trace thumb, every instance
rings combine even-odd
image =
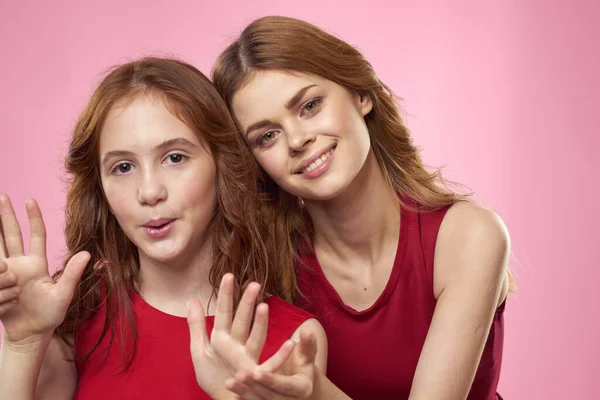
[[[317,341],[315,336],[312,331],[309,327],[305,326],[301,328],[299,336],[298,352],[304,359],[305,363],[314,363],[316,357],[317,349]]]
[[[197,299],[192,299],[187,304],[187,318],[190,334],[190,350],[193,355],[203,352],[205,345],[209,343],[209,341],[206,329],[204,312],[200,303]]]
[[[70,300],[74,293],[76,285],[80,280],[84,270],[91,257],[90,253],[83,251],[74,255],[68,262],[58,280],[56,285],[62,295]]]

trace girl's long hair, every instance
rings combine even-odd
[[[248,167],[252,161],[235,132],[236,128],[226,106],[210,81],[196,68],[181,61],[164,58],[145,58],[114,67],[100,83],[76,123],[65,164],[71,182],[67,195],[65,232],[68,251],[66,259],[83,250],[91,253],[91,259],[77,287],[64,321],[56,331],[69,344],[83,323],[91,318],[101,306],[107,307],[102,332],[95,346],[83,358],[87,357],[96,350],[104,337],[110,332],[111,344],[119,325],[122,345],[133,342],[133,352],[126,363],[128,368],[135,352],[136,328],[130,297],[139,282],[139,259],[137,247],[128,239],[112,213],[102,188],[99,166],[99,140],[104,121],[112,107],[120,106],[140,96],[154,96],[162,101],[171,112],[187,124],[210,150],[216,166],[217,205],[211,224],[213,231],[213,261],[209,276],[210,282],[215,289],[225,273],[230,272],[238,279],[234,296],[237,305],[242,287],[249,281],[256,281],[262,284],[263,290],[284,297],[276,277],[270,275],[269,250],[271,243],[263,241],[267,230],[259,215],[257,179],[254,169]]]

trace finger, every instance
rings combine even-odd
[[[83,251],[74,255],[68,262],[58,280],[56,286],[64,301],[70,302],[72,298],[77,284],[80,280],[83,272],[91,257],[90,253]]]
[[[0,290],[4,290],[9,288],[14,287],[17,285],[17,279],[15,274],[11,272],[5,272],[7,273],[0,274]]]
[[[12,287],[14,288],[0,290],[0,304],[8,302],[13,300],[18,297],[22,290],[18,287]]]
[[[272,390],[268,387],[259,382],[255,379],[253,374],[246,372],[238,372],[235,377],[236,378],[236,382],[249,388],[253,393],[257,395],[262,399],[282,399],[285,397],[280,394]]]
[[[257,306],[253,327],[247,342],[246,343],[246,351],[253,360],[258,361],[266,339],[268,328],[268,306],[266,303],[262,303]]]
[[[28,199],[26,202],[26,210],[29,218],[30,230],[30,254],[41,257],[46,257],[46,230],[41,211],[37,202],[33,199]]]
[[[105,266],[106,266],[107,262],[106,260],[100,259],[93,265],[93,271],[97,273],[101,273]]]
[[[5,303],[0,304],[0,316],[4,315],[7,312],[14,307],[19,303],[19,299],[17,298]]]
[[[11,203],[9,197],[5,195],[0,195],[0,218],[2,222],[4,237],[4,244],[5,242],[7,252],[6,257],[16,257],[24,255],[22,237],[20,227]]]
[[[279,370],[285,363],[289,359],[296,344],[293,340],[289,339],[282,345],[276,353],[263,363],[258,366],[257,371],[264,371],[273,372]]]
[[[192,299],[187,304],[187,318],[190,334],[190,350],[192,355],[202,353],[206,345],[209,341],[206,329],[204,312],[200,302],[196,299]]]
[[[0,260],[4,260],[4,259],[8,258],[8,253],[6,248],[4,236],[4,232],[1,218],[0,219]],[[2,196],[1,194],[0,197]]]
[[[0,289],[3,289],[17,285],[18,280],[17,275],[11,271],[7,271],[7,266],[4,261],[0,260]]]
[[[214,330],[230,333],[232,321],[233,309],[233,280],[234,278],[232,274],[228,273],[223,276],[218,293],[214,323]]]
[[[256,300],[261,286],[255,282],[251,282],[244,292],[235,314],[231,329],[231,335],[233,339],[241,343],[245,343],[247,338],[256,304]]]
[[[257,395],[252,389],[238,380],[231,378],[225,379],[225,388],[238,396],[238,398],[245,400],[265,400],[270,398]]]
[[[313,386],[312,379],[306,375],[299,375],[299,374],[291,376],[263,371],[255,373],[255,379],[262,385],[272,391],[288,397],[294,397],[305,398],[311,395],[313,390]]]
[[[317,351],[317,343],[316,338],[312,331],[309,327],[303,326],[300,331],[300,338],[298,346],[298,350],[300,355],[304,357],[304,362],[309,363],[314,363],[316,357]]]

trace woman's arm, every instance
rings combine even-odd
[[[410,393],[410,400],[450,400],[467,399],[488,335],[496,309],[505,300],[508,290],[508,280],[507,267],[510,245],[508,233],[501,219],[493,212],[473,204],[464,202],[453,205],[448,211],[438,233],[434,261],[434,290],[437,302],[432,322],[420,357]]]

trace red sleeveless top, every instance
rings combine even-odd
[[[74,398],[86,400],[129,399],[171,399],[186,400],[211,399],[197,384],[190,352],[190,336],[186,318],[166,314],[154,308],[144,301],[138,294],[134,293],[131,299],[138,334],[137,347],[133,361],[129,369],[123,372],[122,346],[118,326],[111,346],[109,348],[110,330],[106,335],[101,344],[86,361],[77,362],[78,385]],[[269,326],[266,342],[260,357],[261,363],[273,355],[304,321],[313,317],[308,313],[272,295],[264,301],[269,305]],[[102,330],[105,312],[104,307],[78,331],[75,340],[75,354],[78,358],[86,354],[95,344]],[[214,317],[210,316],[205,319],[209,335],[213,327]]]
[[[302,294],[300,306],[317,317],[325,329],[328,339],[328,362],[327,375],[334,384],[353,399],[395,399],[408,399],[417,365],[433,315],[436,302],[433,291],[433,264],[435,244],[440,225],[446,213],[446,209],[425,213],[418,213],[403,209],[401,215],[400,235],[394,264],[389,280],[381,295],[370,308],[359,312],[344,304],[334,288],[327,280],[314,254],[304,256],[297,269],[299,285]],[[489,400],[498,398],[496,392],[502,359],[504,303],[496,311],[487,342],[468,399],[473,400]]]

